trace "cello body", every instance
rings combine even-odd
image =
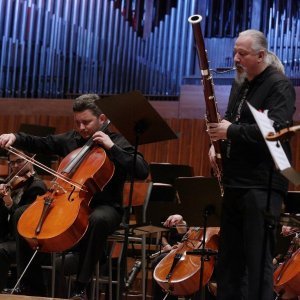
[[[163,289],[173,295],[180,296],[189,296],[200,290],[200,279],[201,259],[200,255],[195,255],[187,254],[188,251],[192,251],[201,248],[203,237],[203,228],[191,228],[187,233],[183,240],[183,242],[179,244],[178,248],[171,250],[170,253],[163,258],[156,267],[153,274],[155,280]],[[219,227],[210,227],[207,228],[205,241],[206,245],[205,249],[218,250],[218,239]],[[212,275],[215,262],[215,257],[211,257],[207,260],[205,259],[203,272],[203,286],[207,284]],[[174,264],[178,257],[179,259],[175,265]]]
[[[64,158],[58,168],[58,172],[68,178],[70,182],[57,178],[47,192],[43,196],[39,196],[25,211],[20,218],[18,224],[18,232],[29,244],[33,249],[37,249],[41,252],[56,252],[63,251],[72,247],[80,240],[88,228],[89,206],[90,201],[94,193],[103,189],[113,175],[114,171],[114,165],[108,158],[104,150],[98,147],[94,147],[82,158],[79,165],[72,169],[69,173],[65,173],[66,168],[78,154],[81,149],[76,149]],[[82,185],[82,189],[77,187]],[[76,182],[76,185],[71,184]]]
[[[291,257],[277,267],[273,275],[274,285],[274,290],[280,295],[280,299],[296,299],[300,294],[300,248],[294,252]]]

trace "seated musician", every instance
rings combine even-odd
[[[289,236],[293,234],[299,233],[300,232],[300,228],[299,227],[295,227],[284,225],[282,226],[282,230],[281,232],[283,236]]]
[[[186,222],[181,215],[177,214],[174,215],[170,215],[163,224],[166,227],[170,228],[170,233],[169,240],[163,237],[162,240],[162,245],[163,247],[160,252],[157,253],[158,257],[155,258],[152,263],[152,269],[154,270],[162,260],[166,256],[169,254],[172,249],[176,249],[182,240],[185,234],[189,232]],[[177,300],[178,296],[167,294],[166,293],[155,280],[153,276],[152,283],[152,295],[154,300]],[[214,283],[211,281],[205,286],[205,300],[211,300],[215,299],[216,292],[215,290]],[[186,299],[199,299],[199,292],[197,292],[192,295],[187,295]],[[211,280],[215,276],[212,274]]]
[[[282,239],[280,244],[283,244],[283,246],[281,245],[279,253],[277,253],[273,260],[273,263],[275,267],[276,267],[286,259],[290,257],[299,247],[300,246],[299,242],[300,242],[299,236],[300,232],[300,228],[298,227],[284,225],[281,227],[281,231],[280,235],[281,235],[286,238],[291,237],[290,239],[284,240],[284,244],[282,241],[283,241]]]
[[[158,255],[152,262],[152,269],[154,270],[157,264],[173,249],[177,247],[178,242],[180,242],[183,236],[187,232],[186,222],[184,221],[182,216],[178,214],[174,214],[169,216],[163,224],[163,226],[170,228],[170,236],[168,241],[165,237],[162,237],[162,242],[161,240],[162,248]],[[163,299],[166,294],[162,289],[156,282],[153,278],[152,283],[152,292],[153,300],[159,300]],[[174,300],[179,298],[176,296],[168,295],[166,299],[169,300],[174,299]]]
[[[38,176],[35,172],[32,164],[12,153],[9,153],[8,157],[9,163],[9,177],[5,180],[5,184],[0,184],[0,262],[0,291],[7,287],[8,273],[11,263],[16,263],[16,247],[14,227],[13,228],[14,214],[16,209],[22,206],[26,207],[35,200],[38,195],[43,195],[46,191],[46,186],[42,180]]]
[[[122,194],[124,183],[129,175],[142,180],[146,179],[148,175],[148,165],[141,154],[139,152],[135,160],[135,150],[121,134],[112,132],[108,128],[101,130],[108,121],[107,117],[102,112],[97,105],[95,101],[100,100],[99,96],[95,94],[87,94],[79,97],[73,102],[74,124],[74,130],[65,133],[43,137],[32,136],[24,133],[4,134],[0,135],[0,147],[7,147],[13,145],[31,152],[36,153],[52,154],[71,159],[69,158],[69,154],[74,150],[84,146],[90,140],[95,147],[94,149],[102,149],[106,153],[109,160],[113,163],[115,168],[113,173],[109,180],[102,190],[88,190],[93,196],[89,203],[89,206],[91,210],[88,217],[89,225],[83,237],[78,241],[77,248],[79,255],[79,263],[77,269],[77,278],[71,299],[86,300],[87,296],[86,288],[92,277],[95,267],[102,256],[106,245],[108,235],[115,231],[118,227],[122,219],[123,212],[122,203]],[[19,246],[18,251],[21,256],[22,268],[25,268],[27,263],[31,257],[24,255],[30,246],[19,235]],[[28,270],[26,274],[26,284],[34,282],[35,278],[40,277],[39,273]],[[133,163],[135,163],[135,168],[133,172]],[[99,162],[99,169],[102,167]],[[79,166],[84,168],[84,164]],[[127,115],[124,113],[124,119]]]

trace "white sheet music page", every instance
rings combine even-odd
[[[274,142],[265,140],[265,137],[271,132],[275,132],[273,125],[273,120],[269,119],[266,113],[260,112],[255,109],[252,105],[247,102],[248,105],[264,138],[268,148],[276,166],[286,178],[296,185],[300,185],[300,174],[294,170],[291,166],[289,161],[284,151],[280,142],[278,141]]]

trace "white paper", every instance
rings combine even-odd
[[[276,166],[286,178],[296,185],[300,185],[300,174],[295,171],[291,166],[289,161],[284,151],[280,142],[278,141],[267,141],[266,136],[271,132],[276,133],[272,125],[273,121],[269,119],[267,115],[264,113],[257,111],[252,105],[247,102],[248,105],[252,113],[261,132],[264,138],[268,148]]]

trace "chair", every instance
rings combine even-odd
[[[124,249],[124,230],[122,227],[108,238],[108,243],[110,244],[107,262],[108,264],[108,278],[106,278],[100,274],[99,269],[100,267],[98,262],[95,272],[95,276],[92,283],[92,297],[95,299],[99,299],[99,283],[108,284],[109,299],[112,300],[112,284],[116,285],[117,299],[119,298],[120,285],[121,281],[122,253]],[[135,211],[136,214],[141,211],[142,213],[142,222],[144,218],[144,211],[143,207],[145,207],[149,199],[152,187],[152,182],[142,182],[136,181],[134,184],[134,188],[132,198],[132,207]],[[129,235],[129,242],[140,243],[142,244],[142,260],[143,278],[145,278],[145,264],[146,260],[145,249],[145,237],[138,235]],[[123,195],[123,207],[126,208],[128,207],[129,199],[130,183],[126,182],[124,186]],[[113,260],[117,258],[117,264],[116,269],[117,279],[113,281]],[[140,216],[136,216],[136,220],[140,220]],[[141,210],[137,210],[137,208],[142,208]],[[143,284],[143,285],[145,289],[145,284]]]

